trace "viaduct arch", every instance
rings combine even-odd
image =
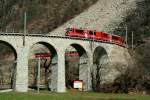
[[[37,71],[38,67],[38,58],[35,57],[35,54],[40,53],[49,53],[51,57],[41,58],[41,65],[42,65],[40,69],[40,71],[41,75],[39,76],[43,76],[40,79],[40,83],[41,83],[40,85],[44,88],[51,89],[49,90],[55,91],[53,90],[57,87],[54,88],[54,86],[57,82],[56,83],[56,79],[55,77],[57,76],[56,72],[58,65],[57,66],[58,61],[58,57],[57,52],[54,46],[53,46],[47,42],[43,42],[41,41],[35,44],[30,48],[30,52],[28,53],[30,53],[28,57],[28,69],[29,67],[28,74],[28,78],[29,76],[28,82],[28,86],[31,88],[37,88],[37,75],[38,69]]]
[[[9,42],[3,41],[0,40],[0,46],[1,44],[0,51],[0,85],[1,89],[10,88],[15,88],[15,77],[16,65],[17,53],[15,49]]]

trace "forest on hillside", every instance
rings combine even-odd
[[[17,32],[23,30],[24,20],[24,14],[26,11],[27,15],[27,28],[28,32],[33,33],[38,33],[42,32],[43,33],[47,33],[61,25],[78,14],[82,12],[97,1],[98,0],[0,0],[0,30],[3,31],[7,30],[8,31],[12,31],[12,30]]]
[[[12,31],[19,32],[23,30],[24,20],[24,14],[26,11],[27,15],[27,29],[29,33],[47,33],[58,27],[69,20],[82,12],[95,3],[96,3],[97,0],[0,0],[0,31]],[[131,33],[133,30],[134,34],[134,42],[137,44],[146,37],[150,35],[150,0],[140,0],[137,4],[137,8],[133,10],[127,11],[127,15],[117,28],[114,31],[115,34],[119,34],[123,36],[125,35],[125,25],[128,27],[129,43],[131,43]]]

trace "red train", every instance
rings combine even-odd
[[[67,28],[66,31],[65,35],[67,36],[76,37],[84,38],[93,39],[99,41],[105,41],[117,44],[118,45],[124,46],[125,42],[123,38],[124,37],[118,36],[120,35],[111,34],[103,32],[98,32],[95,30],[87,30],[72,28]]]

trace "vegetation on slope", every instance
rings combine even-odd
[[[131,33],[133,30],[134,34],[134,43],[139,44],[145,37],[150,36],[150,0],[142,0],[137,3],[137,8],[133,10],[127,12],[128,17],[127,15],[126,19],[125,17],[122,23],[120,23],[119,27],[115,29],[115,32],[114,33],[120,34],[124,36],[125,36],[125,26],[129,27],[128,28],[128,41],[130,45],[131,43],[131,36],[132,38]]]
[[[129,67],[124,74],[123,74],[117,78],[115,84],[117,84],[118,88],[117,92],[118,91],[127,92],[135,91],[134,92],[144,91],[144,93],[150,93],[149,89],[150,89],[150,68],[149,69],[150,63],[149,64],[150,58],[150,52],[149,54],[150,46],[150,1],[148,0],[141,0],[141,1],[137,3],[137,9],[127,12],[128,15],[120,25],[120,27],[115,30],[115,33],[118,33],[124,36],[125,36],[125,24],[128,28],[128,43],[130,48],[131,44],[132,38],[131,34],[133,30],[134,34],[134,49],[132,50],[129,49],[129,51],[133,60],[134,64],[133,65],[129,65]]]
[[[93,4],[98,0],[0,0],[0,30],[6,30],[6,29],[11,31],[13,30],[18,31],[23,30],[23,22],[24,18],[23,18],[25,10],[27,13],[27,28],[30,33],[40,33],[40,31],[43,33],[49,32],[55,28],[56,28],[68,20],[72,18],[76,15],[80,13]]]

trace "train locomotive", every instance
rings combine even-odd
[[[96,41],[103,41],[112,43],[122,46],[126,45],[125,44],[124,38],[118,35],[106,33],[107,32],[99,32],[95,30],[88,30],[73,28],[67,28],[66,31],[65,35],[71,37],[76,37],[83,38],[92,39]]]

